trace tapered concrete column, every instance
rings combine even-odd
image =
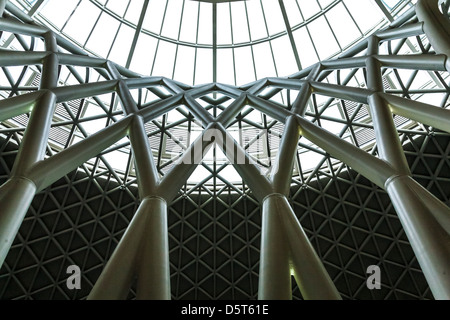
[[[6,5],[7,0],[0,0],[0,17],[3,16],[3,15]]]
[[[26,214],[37,189],[36,183],[32,179],[28,179],[27,172],[33,164],[41,160],[44,156],[49,131],[56,98],[54,94],[47,92],[41,96],[32,111],[28,126],[25,132],[11,172],[11,178],[0,189],[0,266],[2,265],[13,241]]]
[[[387,161],[399,174],[406,175],[411,175],[406,158],[404,154],[397,130],[394,123],[391,111],[385,102],[376,93],[368,98],[370,110],[374,128],[378,151],[381,158]]]
[[[290,205],[286,197],[280,194],[274,194],[270,196],[275,204],[273,205],[278,215],[284,229],[285,235],[288,242],[290,250],[290,256],[295,278],[304,299],[311,300],[336,300],[341,299],[340,295],[337,290],[320,259],[315,251]]]
[[[267,196],[262,203],[262,218],[260,259],[258,300],[290,300],[292,296],[291,277],[289,263],[289,249],[278,211],[278,196]]]
[[[136,116],[129,130],[129,137],[135,159],[135,168],[138,181],[139,194],[141,199],[146,197],[148,195],[154,195],[158,186],[160,181],[148,138],[146,134],[143,120],[141,116]]]
[[[288,252],[296,281],[304,298],[308,300],[337,300],[341,298],[335,286],[301,226],[286,197],[280,194],[271,194],[263,200],[263,216],[260,277],[272,277],[271,281],[260,278],[260,293],[259,298],[270,299],[287,299],[291,297],[286,294],[286,290],[290,291],[290,273],[286,264],[285,256]]]
[[[144,200],[136,212],[125,233],[120,241],[111,257],[88,297],[88,299],[114,300],[125,299],[129,292],[130,288],[136,269],[136,258],[140,245],[145,226],[147,206]]]
[[[297,122],[295,117],[292,116],[287,120],[274,167],[271,172],[271,180],[275,192],[287,195],[289,194],[292,178],[293,169],[295,158],[298,148],[298,142],[300,137],[300,133]]]
[[[33,199],[36,191],[36,186],[32,181],[25,178],[16,177],[6,182],[0,189],[0,266],[2,265],[17,234],[24,218]]]
[[[11,176],[28,176],[27,171],[35,164],[44,158],[54,110],[55,106],[56,96],[49,91],[41,96],[34,107],[31,113],[30,119],[21,142],[17,156],[15,160],[13,168],[11,172]]]
[[[87,299],[117,300],[127,298],[133,278],[138,276],[138,286],[137,299],[170,299],[170,278],[168,249],[167,208],[166,202],[162,198],[156,197],[148,197],[143,200],[128,228]]]
[[[450,236],[439,223],[427,207],[423,200],[417,192],[416,182],[411,178],[407,176],[398,176],[387,182],[386,189],[390,197],[409,240],[435,299],[450,299]]]
[[[138,274],[137,299],[164,300],[170,300],[171,296],[170,283],[170,274],[169,251],[168,237],[167,214],[167,204],[165,200],[159,197],[149,197],[144,200],[146,204],[146,220],[144,221],[145,227],[137,261]]]

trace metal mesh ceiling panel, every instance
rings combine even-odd
[[[81,299],[86,298],[124,232],[138,205],[136,188],[121,189],[111,175],[95,177],[81,168],[57,182],[36,196],[0,273],[0,298],[5,299]],[[291,200],[295,211],[342,296],[347,299],[433,299],[431,293],[397,216],[386,193],[352,170],[345,169],[334,179],[320,172],[316,175],[322,179],[310,183],[302,190],[294,187],[291,191]],[[172,299],[256,299],[258,285],[261,211],[255,198],[238,196],[229,189],[214,198],[205,195],[198,189],[179,198],[169,209],[169,227]],[[424,136],[408,143],[405,148],[414,178],[448,205],[450,204],[450,134],[432,136]],[[18,148],[10,140],[3,140],[1,148],[1,183],[7,179]],[[84,275],[81,292],[68,290],[66,286],[66,267],[73,264],[79,265]],[[365,265],[379,264],[383,270],[381,290],[368,290],[366,286],[367,275]],[[301,294],[294,288],[294,298],[301,298]],[[133,290],[128,298],[135,298]]]

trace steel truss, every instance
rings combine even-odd
[[[31,113],[9,180],[0,187],[0,265],[4,261],[35,194],[125,137],[129,139],[133,153],[141,203],[131,223],[89,296],[90,299],[125,299],[134,276],[138,276],[137,297],[141,299],[170,299],[169,253],[167,223],[167,208],[198,165],[189,159],[198,149],[204,153],[218,142],[204,137],[212,128],[233,142],[235,153],[224,147],[223,151],[260,203],[263,217],[258,299],[288,299],[292,297],[290,276],[292,271],[304,299],[340,299],[340,295],[313,248],[287,200],[298,143],[301,135],[361,174],[388,193],[435,298],[450,299],[450,209],[412,178],[392,115],[398,115],[450,133],[450,110],[387,93],[383,84],[383,68],[390,68],[450,72],[450,22],[439,12],[438,1],[419,0],[415,8],[393,22],[389,28],[376,33],[335,60],[321,62],[287,78],[266,78],[240,88],[218,83],[192,87],[162,77],[142,77],[107,60],[89,56],[46,28],[35,24],[7,1],[0,1],[0,31],[44,39],[45,51],[0,51],[1,67],[42,65],[41,80],[38,90],[0,100],[0,120],[6,120],[25,113]],[[45,157],[48,139],[56,104],[115,92],[121,100],[124,117],[85,139],[49,157]],[[306,119],[308,103],[315,94],[369,105],[378,151],[378,157],[327,131]],[[185,105],[189,111],[203,126],[203,134],[192,143],[182,157],[182,161],[161,178],[157,171],[144,125],[181,105]],[[233,139],[227,130],[247,105],[285,124],[275,164],[279,169],[268,176],[261,175],[258,167],[243,147]],[[380,54],[379,49],[382,42],[425,35],[436,52],[412,55]],[[58,87],[58,69],[61,65],[94,68],[109,81]],[[347,83],[331,84],[324,81],[335,70],[365,68],[367,88],[349,87]],[[234,101],[216,118],[196,100],[208,94],[218,92]],[[161,86],[171,93],[144,107],[139,107],[130,91],[134,89],[156,90]],[[283,89],[299,90],[298,96],[288,109],[267,99]],[[242,165],[237,158],[246,159]]]

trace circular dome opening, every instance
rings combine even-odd
[[[380,29],[396,16],[412,6],[411,1],[333,0],[257,0],[235,1],[153,0],[58,0],[39,1],[17,0],[18,4],[35,19],[52,28],[92,55],[106,58],[145,76],[161,76],[179,81],[188,86],[199,86],[205,83],[216,82],[241,87],[267,77],[289,76],[315,63],[338,55],[374,31]],[[202,127],[190,118],[188,108],[183,105],[146,125],[153,154],[161,174],[167,173],[186,149],[202,132]],[[229,132],[249,154],[264,174],[269,174],[277,155],[284,125],[267,115],[247,106],[242,111],[238,120],[228,128]],[[345,105],[337,99],[331,101],[323,96],[315,95],[309,103],[306,118],[335,134],[341,134],[342,138],[369,151],[373,146],[375,137],[370,128],[359,127],[356,131],[341,133],[350,114],[358,109],[358,115],[352,120],[371,126],[367,107],[347,101]],[[71,102],[84,118],[94,120],[82,122],[85,133],[80,130],[72,131],[69,145],[54,142],[55,149],[62,149],[83,139],[108,124],[100,118],[110,108],[116,120],[122,117],[120,100],[110,95],[100,97]],[[213,148],[204,157],[203,166],[199,166],[188,182],[194,184],[202,183],[208,187],[227,184],[240,185],[243,181],[219,148]],[[307,175],[319,166],[338,165],[338,161],[327,164],[325,152],[302,137],[299,146],[294,175]],[[128,143],[124,138],[112,148],[114,152],[105,152],[103,159],[121,175],[134,177],[133,160]],[[212,115],[217,116],[235,100],[218,91],[196,100]],[[290,108],[299,91],[268,87],[260,94],[271,101]],[[160,98],[155,92],[132,90],[133,97],[144,106]],[[363,87],[366,81],[361,69],[352,76],[351,86]],[[76,84],[70,70],[62,68],[60,78],[62,84]],[[62,121],[72,121],[63,109],[56,109]],[[222,179],[207,179],[215,171]],[[161,86],[159,92],[162,96],[171,94]],[[400,88],[387,76],[386,81],[391,83],[391,88]],[[413,126],[414,122],[402,123],[405,128]],[[329,83],[336,81],[330,77]]]
[[[286,0],[282,1],[264,0],[230,1],[158,0],[68,0],[64,1],[50,0],[41,5],[35,18],[48,24],[88,52],[111,60],[141,74],[169,77],[190,85],[214,82],[241,85],[269,76],[287,76],[313,64],[336,55],[387,23],[389,16],[394,17],[410,5],[410,1],[386,1],[386,7],[371,0]],[[25,7],[31,8],[39,2],[19,0]]]

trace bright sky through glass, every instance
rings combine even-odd
[[[150,0],[146,11],[141,15],[145,0],[48,0],[40,9],[38,18],[44,19],[60,32],[93,54],[107,58],[126,67],[127,61],[132,70],[145,75],[165,76],[193,85],[215,81],[236,85],[240,85],[269,76],[287,76],[318,61],[332,57],[362,38],[385,21],[385,17],[374,0],[282,0],[283,7],[278,0],[251,0],[217,4],[216,52],[213,41],[214,37],[213,19],[214,11],[212,3],[189,0]],[[389,10],[396,10],[401,0],[383,1]],[[131,44],[142,16],[142,27],[134,49]],[[286,31],[288,27],[292,32],[292,39]],[[215,55],[217,60],[216,70],[213,66]],[[31,5],[36,1],[28,1]]]

